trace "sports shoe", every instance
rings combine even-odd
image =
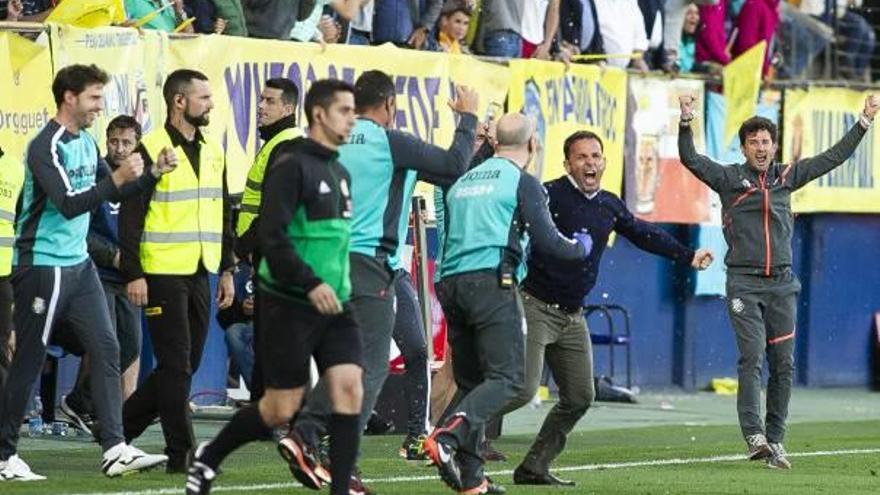
[[[748,459],[752,461],[757,460],[763,460],[769,458],[772,454],[770,447],[764,434],[758,434],[750,435],[745,438],[748,448]]]
[[[365,427],[364,435],[381,435],[394,432],[394,423],[383,418],[374,410],[371,414]]]
[[[12,456],[6,461],[0,461],[0,480],[7,481],[35,481],[46,480],[45,476],[39,475],[31,471],[30,467],[16,454]]]
[[[441,479],[452,489],[458,491],[462,489],[461,474],[460,468],[455,460],[455,449],[437,437],[441,434],[448,434],[464,420],[461,415],[455,415],[445,424],[449,426],[438,427],[427,437],[424,443],[424,450],[428,457],[437,468]]]
[[[210,488],[213,481],[220,472],[219,468],[216,471],[201,461],[201,456],[209,442],[205,441],[198,445],[195,451],[193,459],[191,464],[187,471],[186,495],[208,495],[210,492]]]
[[[506,489],[502,486],[495,483],[489,478],[485,476],[477,486],[470,488],[463,488],[457,492],[463,495],[502,495],[506,494]]]
[[[187,474],[186,487],[186,495],[210,495],[211,484],[218,474],[213,469],[196,459],[190,467]]]
[[[486,461],[495,462],[507,462],[508,460],[507,456],[503,453],[495,449],[492,445],[490,440],[486,439],[481,446],[481,449],[483,457]]]
[[[357,471],[351,476],[349,484],[349,495],[375,495],[375,492],[365,485],[361,479],[360,472]]]
[[[67,396],[62,398],[60,405],[60,411],[63,419],[65,419],[76,428],[90,435],[93,434],[91,425],[95,421],[91,416],[83,412],[77,412],[68,400]]]
[[[329,456],[330,446],[330,435],[323,435],[318,446],[315,450],[315,458],[317,463],[314,469],[315,473],[322,482],[329,485],[331,483],[330,466],[331,465]],[[306,447],[309,448],[309,444],[305,443]]]
[[[407,436],[403,442],[399,451],[399,455],[409,461],[424,461],[429,459],[424,450],[424,443],[427,437],[424,433],[417,437]]]
[[[774,469],[791,469],[791,464],[788,458],[782,443],[769,443],[769,447],[772,453],[771,455],[767,460],[767,467]]]
[[[154,468],[166,462],[169,458],[165,455],[153,454],[148,454],[133,446],[123,443],[119,443],[104,453],[101,470],[107,477],[114,477],[127,475],[136,473]]]
[[[278,442],[277,447],[280,454],[288,464],[290,472],[296,480],[306,487],[315,490],[320,490],[324,482],[316,475],[315,470],[318,464],[314,450],[304,443],[299,435],[295,430],[291,429],[286,436]]]

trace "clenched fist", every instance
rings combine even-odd
[[[681,113],[680,119],[684,122],[691,121],[694,117],[694,104],[696,100],[695,96],[687,95],[679,96],[680,109]]]
[[[151,173],[158,179],[163,175],[171,172],[177,168],[177,156],[174,150],[169,147],[164,147],[159,153],[151,169]]]
[[[691,264],[694,269],[700,270],[704,270],[708,268],[713,263],[714,259],[712,252],[706,249],[701,249],[696,251],[693,259]]]
[[[863,112],[864,116],[870,121],[874,121],[873,120],[876,114],[880,108],[880,97],[870,94],[865,101],[865,106]]]
[[[118,167],[111,175],[113,181],[117,188],[128,182],[135,180],[143,173],[144,164],[141,155],[138,153],[133,153],[118,163]]]

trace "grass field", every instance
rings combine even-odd
[[[743,446],[733,419],[732,398],[719,398],[705,394],[645,398],[640,405],[598,405],[571,436],[565,453],[556,463],[558,475],[578,481],[577,488],[526,488],[512,485],[510,473],[531,442],[534,431],[548,408],[518,411],[508,422],[505,435],[495,445],[510,456],[512,462],[489,464],[490,474],[512,494],[587,493],[676,494],[682,493],[755,494],[880,494],[880,394],[857,393],[843,403],[837,398],[811,392],[798,392],[792,408],[804,407],[802,414],[794,414],[786,443],[794,468],[789,473],[766,469],[761,463],[744,461]],[[106,479],[98,473],[98,446],[74,440],[61,441],[24,439],[20,452],[36,472],[49,476],[48,481],[32,483],[0,483],[0,494],[119,494],[156,495],[183,493],[184,476],[152,472],[121,479]],[[381,494],[453,494],[438,480],[434,469],[399,459],[396,455],[401,436],[366,437],[361,467],[369,485]],[[233,455],[223,467],[224,472],[215,484],[214,493],[313,493],[294,484],[271,443],[264,442],[250,445]],[[153,452],[161,450],[161,434],[154,428],[138,445]],[[198,422],[198,437],[211,436],[222,422]]]

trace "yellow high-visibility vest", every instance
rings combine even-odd
[[[270,155],[276,146],[282,142],[297,138],[302,134],[299,129],[291,127],[280,131],[263,146],[258,153],[254,163],[249,170],[241,202],[241,206],[236,227],[236,234],[240,236],[244,235],[258,215],[261,202],[263,180]]]
[[[208,272],[217,273],[220,264],[223,229],[223,188],[225,161],[222,147],[206,136],[200,147],[200,163],[198,177],[181,147],[174,148],[179,164],[173,172],[164,175],[157,184],[149,204],[140,245],[140,259],[145,274],[189,275],[197,271],[200,260]],[[171,140],[165,128],[159,128],[143,138],[142,143],[154,161],[164,147],[172,147]]]
[[[8,154],[4,154],[0,159],[0,276],[8,276],[11,272],[15,234],[14,228],[17,202],[24,181],[25,171],[23,164],[13,158]]]

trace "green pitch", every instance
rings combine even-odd
[[[510,494],[590,493],[677,494],[683,493],[754,494],[880,494],[880,394],[857,391],[796,390],[792,406],[792,421],[786,442],[794,469],[787,473],[768,469],[761,463],[744,461],[744,448],[735,422],[734,399],[702,393],[691,395],[676,394],[644,396],[638,405],[597,403],[570,438],[567,450],[557,462],[557,475],[577,481],[578,487],[563,489],[521,487],[512,485],[510,473],[522,457],[550,405],[519,411],[506,420],[504,437],[494,445],[511,457],[509,463],[492,463],[487,467],[494,479],[507,487]],[[107,479],[98,473],[99,451],[97,445],[74,440],[61,441],[23,439],[20,453],[36,472],[50,477],[46,482],[0,483],[0,494],[83,494],[90,493],[148,495],[183,493],[184,476],[152,472],[120,479]],[[366,437],[361,467],[368,484],[380,494],[453,494],[438,480],[434,469],[396,457],[401,436]],[[263,442],[247,446],[227,459],[213,493],[314,493],[295,485],[271,443]],[[161,433],[155,427],[137,445],[154,453],[161,450]],[[222,425],[218,422],[202,421],[196,425],[199,438],[208,438]]]

